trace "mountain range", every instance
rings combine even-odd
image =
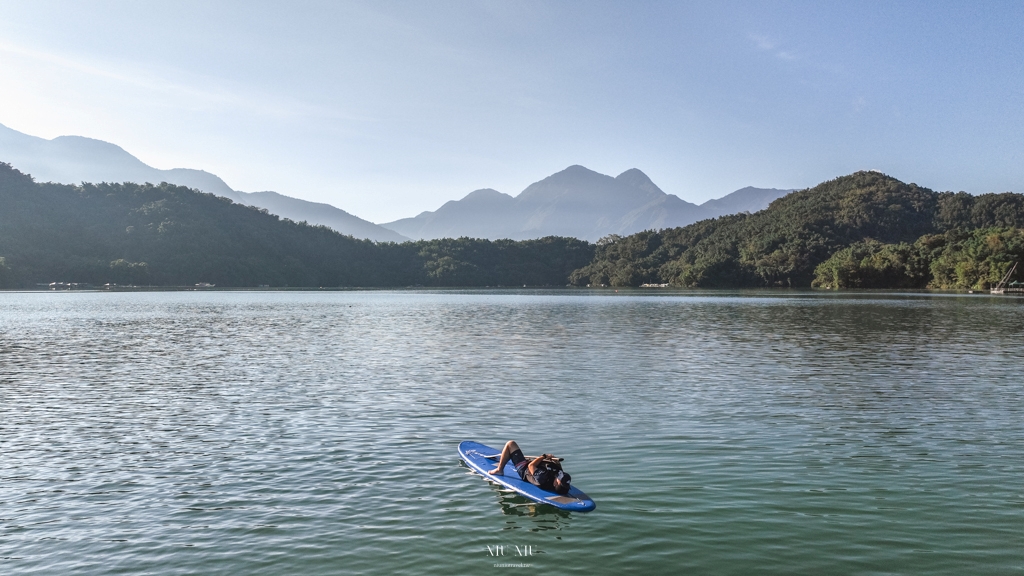
[[[76,285],[194,286],[213,283],[220,287],[561,286],[565,285],[631,287],[646,285],[710,288],[765,287],[820,287],[986,289],[1001,281],[1024,256],[1024,195],[1011,193],[978,195],[934,191],[875,172],[858,172],[779,198],[765,210],[702,220],[689,226],[645,231],[592,243],[574,238],[553,236],[529,240],[449,238],[400,243],[359,240],[324,227],[282,219],[265,211],[183,186],[122,183],[67,185],[39,182],[0,162],[0,288],[23,289],[54,282],[67,289]]]
[[[279,216],[316,225],[324,225],[342,233],[365,239],[400,242],[408,240],[406,237],[327,204],[311,202],[282,195],[275,192],[243,192],[234,190],[219,177],[206,171],[181,168],[162,170],[151,167],[118,146],[104,141],[78,136],[62,136],[49,140],[25,134],[0,124],[0,160],[39,180],[67,184],[113,182],[159,183],[164,182],[184,186],[227,198],[237,203],[265,209]]]
[[[434,239],[447,237],[504,238],[518,240],[550,236],[567,236],[592,241],[611,235],[627,235],[646,230],[654,230],[684,226],[702,220],[740,212],[755,212],[765,209],[774,200],[793,190],[745,188],[698,206],[661,190],[646,174],[635,168],[613,177],[574,165],[529,186],[515,197],[490,189],[476,190],[460,200],[448,202],[435,211],[381,225],[413,239]]]
[[[115,144],[79,136],[61,136],[50,140],[28,135],[0,124],[0,159],[39,181],[73,184],[84,182],[166,182],[229,198],[232,202],[264,209],[278,216],[315,225],[323,225],[353,237],[381,242],[463,237],[517,240],[559,236],[595,241],[608,235],[628,235],[641,231],[680,227],[702,220],[740,212],[757,212],[792,190],[745,188],[699,206],[662,191],[647,175],[634,167],[615,178],[575,165],[531,185],[515,197],[490,189],[476,190],[460,200],[447,202],[437,210],[379,225],[357,217],[331,205],[298,199],[273,192],[241,192],[233,189],[217,176],[202,170],[179,168],[164,170],[151,167]]]

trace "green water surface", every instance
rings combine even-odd
[[[1024,571],[1024,303],[1009,297],[861,293],[598,291],[81,293],[0,293],[0,574],[470,574],[536,571],[590,574],[1010,574]],[[562,513],[501,491],[464,467],[455,452],[459,440],[471,439],[498,446],[512,437],[529,453],[554,452],[599,507],[591,514]]]

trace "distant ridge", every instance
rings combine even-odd
[[[505,230],[504,216],[507,211],[514,209],[515,201],[512,197],[492,189],[481,189],[470,193],[461,200],[447,202],[435,212],[424,212],[415,217],[403,219],[382,226],[399,232],[404,236],[416,239],[454,238],[462,237],[487,238],[500,237]]]
[[[508,238],[516,240],[554,236],[569,236],[594,242],[607,235],[628,235],[644,230],[680,227],[702,220],[739,212],[754,212],[764,209],[774,200],[787,194],[793,190],[746,188],[699,206],[664,192],[641,170],[633,168],[613,178],[575,164],[529,186],[515,197],[489,189],[475,191],[460,200],[447,202],[437,210],[383,224],[387,228],[414,239],[430,239],[465,236],[492,239]]]
[[[237,203],[263,208],[276,215],[298,221],[327,226],[339,232],[363,239],[401,242],[409,239],[400,234],[359,218],[333,206],[289,197],[273,192],[246,193],[234,190],[219,177],[206,171],[181,168],[162,170],[149,166],[117,145],[103,141],[79,136],[62,136],[49,140],[25,134],[0,124],[0,161],[5,162],[40,181],[49,181],[68,184],[110,182],[160,183],[164,182],[187,187],[228,198]]]
[[[709,212],[724,215],[745,212],[756,212],[767,208],[771,202],[793,191],[780,189],[765,189],[750,187],[745,187],[721,198],[707,201],[700,206]]]
[[[664,192],[642,171],[633,167],[613,178],[576,164],[530,185],[515,197],[490,189],[475,190],[460,200],[450,201],[433,211],[379,225],[366,221],[328,204],[305,201],[269,191],[248,193],[234,190],[218,176],[202,170],[179,168],[167,170],[154,169],[115,144],[79,136],[62,136],[49,140],[31,136],[0,125],[0,160],[42,181],[72,184],[83,182],[166,182],[221,196],[240,204],[261,208],[281,217],[328,227],[356,238],[387,242],[461,237],[522,240],[558,236],[572,237],[593,242],[609,235],[625,236],[641,231],[679,227],[729,214],[760,211],[792,190],[744,188],[726,196],[697,205]]]
[[[260,192],[235,192],[240,198],[239,203],[266,209],[271,213],[299,222],[303,221],[315,225],[323,225],[342,233],[361,239],[367,239],[379,242],[400,242],[409,241],[407,237],[393,231],[357,217],[331,205],[303,200],[287,196],[271,191]]]

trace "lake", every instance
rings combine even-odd
[[[624,290],[466,291],[0,293],[0,574],[471,574],[545,570],[585,574],[629,572],[715,574],[999,574],[1024,573],[1024,298],[966,295],[774,291],[690,292]],[[592,514],[563,513],[498,489],[460,463],[456,445],[467,438],[498,446],[515,438],[526,452],[562,455],[575,483],[598,502]]]

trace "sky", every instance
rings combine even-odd
[[[267,190],[335,206],[377,223],[415,215],[484,187],[515,195],[532,183],[576,163],[612,176],[636,166],[667,192],[697,203],[746,187],[804,188],[857,170],[872,169],[937,190],[982,192],[1024,191],[1024,2],[832,2],[482,1],[264,2],[0,1],[0,124],[37,136],[81,135],[116,143],[155,168],[199,168],[217,174],[238,191]]]

